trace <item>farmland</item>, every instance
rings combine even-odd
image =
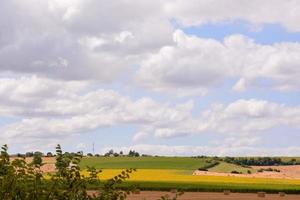
[[[248,168],[244,167],[229,163],[223,162],[220,163],[220,164],[213,167],[209,169],[208,170],[208,171],[222,173],[229,173],[233,171],[242,172],[240,173],[246,174],[249,169],[251,173],[255,172],[257,170],[250,168]]]
[[[198,158],[182,157],[88,157],[83,159],[81,163],[81,167],[84,168],[87,166],[93,166],[97,168],[108,169],[123,169],[127,168],[146,169],[171,169],[190,170],[194,170],[199,168],[204,167],[209,164],[211,159]]]
[[[199,158],[177,157],[89,157],[83,159],[81,165],[84,175],[88,175],[85,170],[86,166],[92,166],[103,170],[99,177],[103,180],[110,178],[118,174],[122,169],[131,168],[135,168],[138,170],[132,174],[130,180],[122,185],[122,187],[126,187],[131,184],[137,184],[141,189],[150,190],[168,190],[172,188],[176,188],[183,189],[187,191],[221,191],[225,189],[229,189],[233,191],[244,192],[258,191],[263,190],[269,192],[273,192],[284,191],[290,193],[300,193],[300,179],[273,178],[241,177],[231,175],[230,172],[234,170],[241,172],[245,174],[249,169],[252,173],[257,171],[251,168],[238,166],[230,163],[220,162],[220,164],[208,169],[208,173],[212,172],[221,173],[229,173],[225,176],[212,175],[199,176],[193,175],[194,170],[205,167],[214,162],[212,158]]]

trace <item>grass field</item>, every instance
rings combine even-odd
[[[300,193],[300,180],[280,179],[256,178],[224,176],[198,176],[192,175],[193,171],[199,168],[210,164],[211,159],[201,158],[168,157],[140,157],[136,158],[132,157],[94,157],[90,158],[85,158],[82,160],[81,167],[92,166],[103,169],[103,171],[100,175],[100,179],[105,180],[111,178],[121,172],[122,169],[131,168],[136,168],[138,171],[133,173],[128,181],[124,183],[121,187],[127,187],[132,184],[137,184],[139,188],[147,190],[168,190],[172,188],[182,189],[186,191],[221,191],[225,189],[229,189],[233,191],[242,192],[260,191],[273,192],[284,191],[288,193]],[[230,172],[234,170],[246,173],[250,169],[231,164],[221,162],[220,164],[208,170],[218,172]],[[83,174],[87,176],[87,172],[84,169]]]
[[[90,157],[88,158],[84,158],[81,163],[81,167],[84,168],[87,166],[93,166],[97,168],[108,169],[123,169],[127,168],[146,169],[175,169],[190,170],[194,170],[199,168],[204,167],[211,163],[206,162],[212,159],[199,158],[181,157]]]
[[[256,171],[255,169],[243,167],[238,165],[233,164],[224,162],[220,162],[220,164],[213,167],[208,170],[209,171],[214,172],[227,173],[231,173],[233,171],[242,172],[240,173],[246,174],[248,173],[248,169],[249,171],[250,169],[251,173],[255,173]]]

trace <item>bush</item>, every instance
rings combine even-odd
[[[219,162],[217,161],[208,160],[205,162],[208,164],[203,167],[197,169],[200,171],[209,171],[207,170],[219,164]]]
[[[230,172],[233,174],[240,174],[242,173],[235,170],[234,170]]]
[[[257,171],[260,172],[266,171],[271,172],[280,172],[280,170],[272,168],[261,168]]]
[[[82,152],[74,153],[63,153],[59,144],[56,148],[56,173],[52,174],[48,174],[46,179],[41,169],[42,164],[42,155],[39,151],[33,154],[33,161],[30,163],[26,163],[25,158],[21,158],[10,161],[7,144],[1,148],[0,161],[0,199],[3,200],[126,200],[127,195],[135,191],[136,187],[130,187],[127,189],[121,190],[119,186],[126,180],[130,178],[130,174],[136,170],[134,169],[128,169],[123,171],[118,175],[105,182],[101,182],[102,187],[98,189],[97,194],[92,195],[88,195],[87,187],[92,184],[95,185],[100,185],[99,175],[102,170],[97,170],[93,167],[88,167],[89,176],[85,177],[80,174],[80,169],[79,164],[83,155]],[[175,200],[182,194],[178,192],[172,200]],[[162,196],[161,199],[169,200],[169,196]]]
[[[8,148],[7,145],[3,145],[0,157],[0,199],[3,200],[78,200],[117,200],[125,199],[130,190],[126,191],[117,190],[117,185],[129,178],[134,169],[128,169],[104,183],[103,188],[99,189],[99,195],[89,196],[86,189],[88,184],[98,182],[100,181],[98,176],[101,171],[98,171],[94,168],[88,168],[89,173],[89,177],[83,177],[80,173],[79,163],[82,156],[81,154],[69,154],[63,153],[59,144],[56,149],[56,164],[57,172],[54,174],[48,174],[49,178],[47,180],[41,170],[42,162],[42,154],[38,153],[34,153],[32,163],[26,163],[24,158],[12,160],[11,162],[7,152]]]

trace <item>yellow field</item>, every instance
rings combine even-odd
[[[199,182],[220,183],[218,182],[227,183],[236,183],[259,184],[275,184],[300,185],[300,180],[284,179],[257,178],[241,177],[235,177],[227,176],[229,177],[219,176],[198,176],[192,175],[192,171],[181,170],[159,169],[139,169],[130,176],[130,181],[136,181],[167,182],[195,182],[193,183]],[[99,174],[100,179],[105,180],[113,177],[118,174],[123,170],[120,169],[104,169],[102,173]],[[88,172],[84,171],[83,170],[82,174],[88,177]]]

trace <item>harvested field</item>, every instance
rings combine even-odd
[[[55,164],[51,163],[46,163],[48,164],[44,164],[41,168],[42,172],[47,173],[55,172],[56,170]]]
[[[265,169],[270,168],[280,170],[280,172],[269,172],[265,171],[260,173],[257,173],[257,176],[272,178],[281,178],[296,179],[300,179],[300,165],[293,165],[289,166],[253,166],[251,167],[257,170],[260,169]]]
[[[285,195],[284,197],[280,197],[279,194],[266,194],[265,198],[259,197],[258,197],[256,193],[232,193],[229,195],[225,195],[222,193],[216,193],[196,192],[187,192],[180,197],[179,196],[179,200],[256,200],[260,199],[271,200],[298,200],[300,199],[300,195]],[[143,199],[150,200],[156,200],[160,198],[162,196],[167,194],[171,197],[175,195],[171,193],[151,191],[144,191],[139,194],[134,194],[129,196],[128,200],[139,200]]]
[[[49,173],[57,171],[55,169],[55,161],[56,163],[55,157],[42,157],[44,165],[41,168],[42,171],[46,173]],[[33,158],[31,157],[27,157],[26,156],[25,161],[28,163],[32,162]],[[16,157],[12,157],[9,159],[13,160],[18,159],[22,159],[17,157]]]
[[[223,193],[201,192],[187,192],[178,198],[180,200],[257,200],[261,199],[270,200],[298,200],[300,199],[300,195],[294,195],[288,194],[282,197],[278,194],[266,194],[265,197],[258,197],[257,193],[231,193],[228,195],[224,195]],[[128,200],[156,200],[160,198],[161,196],[168,195],[173,198],[174,194],[174,193],[167,192],[153,191],[143,191],[139,193],[141,194],[133,194],[128,196]],[[91,191],[90,194],[96,193]]]
[[[300,165],[292,165],[290,166],[252,166],[252,168],[256,170],[261,169],[265,169],[269,168],[276,169],[280,170],[280,172],[270,172],[268,171],[258,172],[250,174],[239,174],[225,173],[219,172],[205,171],[201,171],[197,170],[193,173],[194,175],[205,176],[221,176],[240,177],[245,177],[260,178],[264,178],[283,179],[300,179]]]
[[[54,164],[56,162],[56,158],[54,157],[43,157],[42,160],[43,158],[43,163],[48,164]],[[34,157],[27,157],[26,156],[25,161],[28,163],[32,162],[33,158]],[[18,157],[10,157],[11,160],[19,159],[23,159],[22,158]]]

